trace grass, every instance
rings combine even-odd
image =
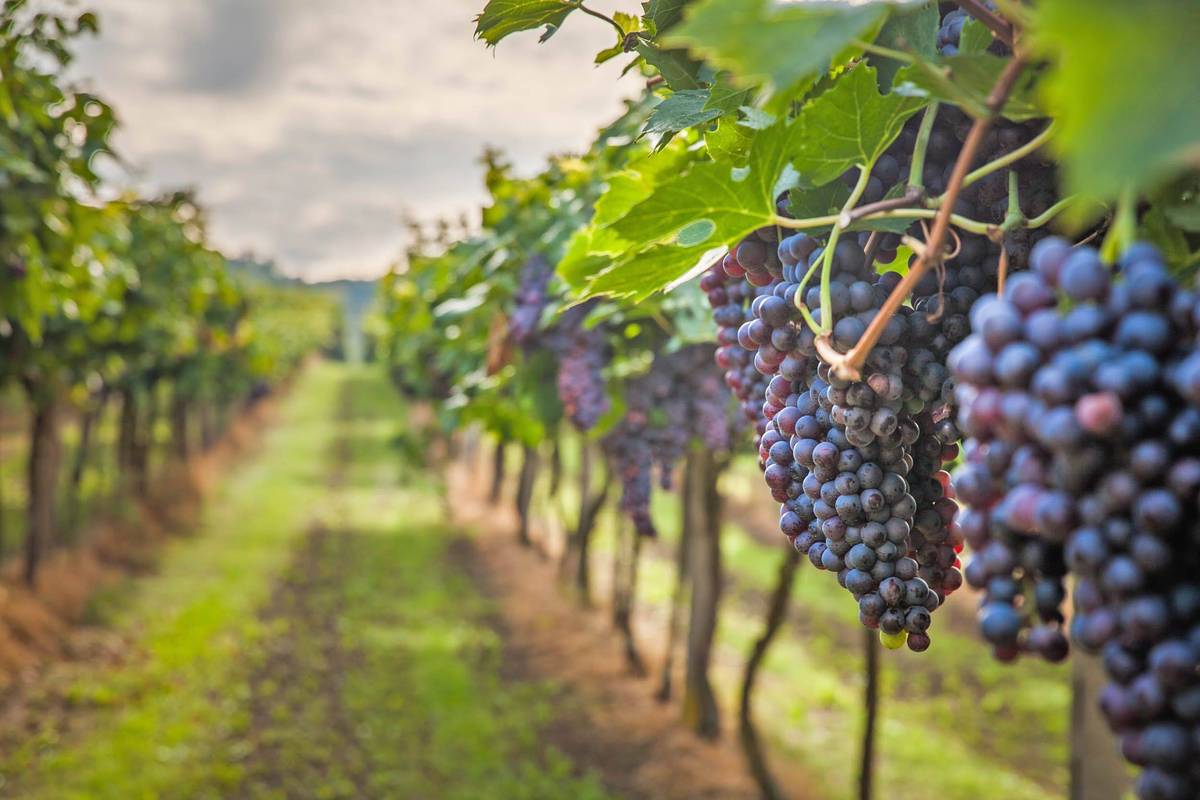
[[[499,676],[499,642],[487,622],[490,608],[447,556],[453,537],[443,525],[436,488],[426,474],[402,468],[393,444],[405,411],[377,371],[322,363],[296,384],[259,456],[227,478],[197,535],[170,547],[156,576],[127,585],[106,622],[136,638],[137,654],[125,667],[87,672],[63,691],[68,727],[48,725],[0,760],[0,795],[42,798],[358,797],[521,798],[603,798],[598,782],[539,741],[538,731],[552,713],[548,686],[504,684]],[[338,441],[349,458],[340,480],[330,483],[331,456]],[[305,536],[315,522],[332,533],[320,538]],[[291,603],[280,603],[280,587],[294,586]],[[339,421],[339,399],[349,397],[348,413]]]

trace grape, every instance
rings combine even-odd
[[[628,380],[625,387],[626,410],[622,418],[600,441],[622,484],[621,510],[629,515],[640,535],[654,536],[656,532],[650,516],[650,503],[654,466],[658,467],[660,485],[669,489],[676,464],[684,456],[689,442],[697,438],[710,450],[721,452],[729,449],[733,441],[735,415],[731,396],[715,364],[715,349],[709,345],[696,344],[656,355],[648,371]]]
[[[539,255],[533,255],[522,265],[518,280],[519,284],[514,297],[515,305],[509,317],[509,331],[512,341],[518,344],[528,344],[536,331],[544,309],[549,301],[547,290],[555,268],[548,260]]]
[[[1060,605],[1067,569],[1077,577],[1071,634],[1082,647],[1100,652],[1112,683],[1101,693],[1101,709],[1122,739],[1122,750],[1133,763],[1148,767],[1137,783],[1140,798],[1195,797],[1200,788],[1191,766],[1197,753],[1191,730],[1200,707],[1200,652],[1191,634],[1200,628],[1200,565],[1195,424],[1197,409],[1184,377],[1196,357],[1196,295],[1175,284],[1156,251],[1142,244],[1129,250],[1114,271],[1091,249],[1048,238],[1033,247],[1031,271],[1011,279],[1003,295],[983,298],[971,312],[972,335],[951,354],[968,459],[955,477],[960,496],[969,508],[971,545],[976,554],[967,573],[972,583],[986,587],[980,629],[1004,661],[1027,651],[1055,661],[1067,655]],[[995,412],[997,392],[1013,410],[1010,420]],[[1019,333],[1011,318],[1022,319]]]
[[[559,367],[557,382],[558,393],[566,415],[580,431],[589,431],[609,409],[610,405],[602,372],[609,359],[606,334],[601,328],[585,329],[580,323],[564,334],[565,342],[560,346]]]

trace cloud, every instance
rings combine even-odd
[[[286,8],[277,0],[210,0],[189,10],[200,16],[197,24],[181,27],[182,38],[179,50],[178,88],[214,94],[239,93],[261,85],[269,76],[276,53],[280,32],[289,18]]]
[[[126,124],[116,144],[138,170],[125,178],[147,192],[194,185],[209,208],[213,240],[233,254],[250,248],[264,256],[276,256],[287,270],[313,278],[381,272],[403,243],[401,216],[406,212],[427,219],[475,210],[484,197],[478,158],[486,144],[503,148],[522,171],[536,171],[547,154],[584,148],[598,128],[621,111],[621,99],[638,91],[636,77],[618,81],[621,64],[592,67],[589,54],[610,44],[611,32],[594,19],[573,19],[545,45],[537,46],[535,34],[513,37],[492,51],[472,39],[472,18],[484,0],[368,0],[337,4],[316,0],[219,0],[202,4],[109,0],[101,7],[102,38],[82,51],[77,70],[102,94],[113,101]]]

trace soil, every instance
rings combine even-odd
[[[750,800],[761,796],[747,769],[732,729],[716,742],[700,739],[685,726],[680,716],[677,697],[668,703],[657,702],[658,653],[647,678],[632,674],[624,655],[623,646],[606,610],[582,610],[563,588],[555,562],[538,551],[517,544],[515,516],[478,498],[456,499],[456,522],[472,529],[477,535],[457,541],[451,554],[497,604],[493,623],[504,639],[505,676],[515,680],[548,680],[560,687],[557,720],[543,733],[547,741],[570,756],[578,766],[599,772],[606,786],[621,797],[650,800],[691,800],[699,798]],[[806,798],[804,777],[789,769],[779,776],[794,800]],[[641,617],[638,625],[662,622]],[[732,727],[732,717],[727,715],[726,728]],[[681,686],[682,674],[673,683]]]

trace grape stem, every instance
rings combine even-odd
[[[928,144],[939,107],[938,101],[933,101],[926,110],[919,127],[910,167],[909,188],[925,189],[923,177]]]
[[[911,54],[891,48],[860,40],[855,40],[853,44],[865,52],[901,62],[907,64],[916,64],[917,58]]]
[[[869,214],[856,217],[854,221],[888,219],[935,219],[940,210],[933,208],[901,207],[873,211]],[[777,216],[770,217],[768,224],[795,230],[803,230],[835,226],[841,221],[843,214],[839,214],[798,220]],[[955,214],[951,214],[951,221],[955,226],[972,233],[987,235],[997,226],[993,224]]]
[[[873,218],[881,212],[903,209],[915,203],[921,203],[924,199],[924,191],[919,187],[910,186],[903,195],[878,201],[855,208],[846,213],[850,223],[866,218]]]
[[[1027,143],[996,159],[983,165],[966,176],[963,183],[964,188],[971,185],[990,174],[1006,167],[1038,149],[1052,138],[1055,126],[1052,122],[1049,126]]]
[[[831,281],[833,257],[841,232],[852,223],[850,212],[861,198],[867,187],[872,164],[859,165],[859,174],[855,185],[840,214],[836,223],[832,229],[822,255],[821,295],[821,326],[823,334],[828,335],[832,332],[832,316]]]
[[[862,366],[890,320],[931,266],[941,258],[942,246],[951,223],[952,209],[962,187],[969,168],[993,122],[1013,88],[1025,65],[1024,59],[1017,54],[1005,66],[986,101],[987,115],[977,118],[971,128],[956,161],[924,251],[919,255],[909,271],[891,293],[856,345],[844,355],[829,352],[826,359],[835,374],[844,379],[860,380]],[[818,348],[824,338],[827,351],[834,351],[827,335],[817,338]]]
[[[1024,222],[1025,218],[1020,208],[1019,189],[1019,175],[1014,169],[1008,173],[1008,204],[1006,216],[994,238],[1003,239],[1002,234],[1018,227]]]
[[[1136,196],[1131,189],[1125,188],[1119,195],[1114,217],[1107,233],[1100,247],[1100,253],[1103,260],[1110,264],[1115,263],[1120,253],[1130,245],[1136,238]]]
[[[962,9],[989,28],[998,39],[1011,48],[1014,42],[1012,25],[1005,19],[989,8],[979,0],[958,0],[958,4]]]
[[[1030,229],[1034,229],[1042,227],[1047,224],[1060,214],[1065,209],[1078,199],[1078,195],[1071,195],[1061,199],[1041,214],[1027,220],[1025,226]]]

